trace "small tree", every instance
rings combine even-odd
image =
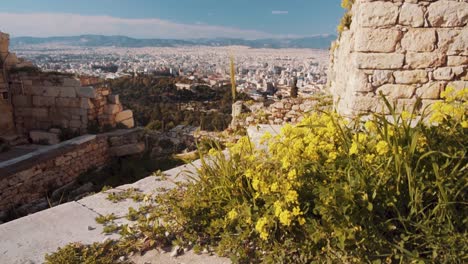
[[[290,91],[290,97],[293,98],[297,98],[298,96],[297,79],[298,78],[294,78],[293,81]]]

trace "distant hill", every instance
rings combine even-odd
[[[273,48],[277,49],[284,48],[301,48],[328,49],[332,41],[336,39],[336,35],[323,35],[311,37],[301,38],[271,39],[262,39],[252,40],[224,38],[206,39],[192,39],[188,40],[170,39],[137,39],[124,36],[83,35],[79,36],[38,38],[36,37],[17,37],[11,39],[11,45],[15,46],[45,44],[64,44],[73,46],[96,47],[108,47],[112,46],[119,47],[165,47],[188,46],[230,46],[234,45],[245,46],[253,48]]]

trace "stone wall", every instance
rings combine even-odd
[[[329,82],[337,109],[341,114],[350,115],[384,110],[378,96],[381,92],[396,104],[399,111],[404,106],[409,107],[416,102],[416,98],[421,98],[424,107],[440,99],[440,94],[448,85],[460,89],[468,87],[468,77],[467,73],[468,63],[468,2],[464,0],[376,0],[357,0],[351,9],[352,21],[349,30],[344,31],[332,49]]]
[[[69,183],[76,179],[77,177],[91,168],[99,167],[105,165],[109,158],[107,137],[83,136],[70,141],[64,142],[58,145],[52,146],[7,162],[0,163],[0,212],[15,208],[21,205],[25,205],[46,197],[48,192],[54,189]]]
[[[5,212],[14,208],[27,208],[28,214],[34,212],[34,208],[46,209],[36,205],[47,205],[47,198],[56,190],[73,183],[79,176],[88,171],[106,165],[112,158],[140,154],[145,151],[145,146],[142,129],[138,128],[130,130],[120,130],[98,135],[85,135],[56,145],[44,147],[36,151],[5,162],[0,162],[0,221]]]
[[[104,86],[91,87],[89,78],[83,78],[84,84],[72,75],[42,72],[30,63],[17,58],[14,54],[9,52],[9,38],[8,34],[0,32],[0,78],[0,135],[11,133],[27,134],[34,130],[48,130],[52,128],[63,128],[85,134],[90,127],[98,128],[111,127],[121,124],[128,128],[134,127],[133,114],[131,110],[124,111],[118,95],[111,94],[110,89]],[[8,100],[1,99],[4,92]]]
[[[269,105],[265,105],[263,102],[251,104],[247,103],[244,103],[242,113],[236,117],[233,117],[233,121],[231,124],[230,128],[236,130],[236,128],[248,127],[248,126],[260,124],[283,125],[287,123],[294,124],[298,123],[303,119],[304,115],[308,113],[328,105],[331,104],[329,97],[318,97],[316,98],[286,98]]]
[[[95,88],[91,86],[82,86],[79,80],[71,76],[56,74],[37,72],[20,72],[10,75],[12,100],[14,110],[16,127],[19,133],[26,133],[32,130],[47,130],[53,127],[68,128],[78,131],[82,134],[86,133],[90,125],[94,122],[94,126],[102,127],[107,126],[115,127],[117,123],[124,123],[126,127],[130,128],[134,126],[132,113],[128,111],[124,111],[119,99],[118,95],[112,95],[110,89],[105,87]]]

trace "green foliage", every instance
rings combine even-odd
[[[97,217],[95,218],[97,219],[95,219],[97,223],[102,224],[103,224],[103,225],[113,221],[117,218],[116,217],[114,214],[109,214],[111,215],[101,215]]]
[[[430,121],[414,121],[412,113],[405,111],[397,115],[391,105],[385,101],[392,114],[391,123],[386,115],[375,114],[370,121],[350,120],[329,112],[313,113],[297,126],[286,125],[278,136],[265,135],[262,142],[269,147],[258,149],[245,137],[228,147],[228,154],[213,150],[201,158],[202,166],[191,183],[177,183],[179,187],[158,196],[146,199],[147,207],[128,213],[134,220],[139,213],[138,223],[133,227],[122,227],[123,239],[118,242],[118,248],[125,250],[125,245],[131,244],[133,250],[146,250],[173,242],[179,245],[196,245],[197,249],[214,248],[219,255],[230,256],[235,263],[462,263],[468,262],[467,209],[467,169],[468,89],[458,92],[448,89],[442,95],[448,101],[434,105]],[[61,250],[52,256],[63,255],[65,250]]]
[[[108,194],[107,200],[111,201],[115,203],[128,199],[132,199],[133,201],[138,202],[143,200],[145,195],[139,190],[134,188],[129,188],[124,191],[118,192],[113,192]]]
[[[341,4],[342,8],[346,9],[347,11],[342,18],[337,28],[338,33],[341,35],[342,32],[350,28],[350,26],[352,22],[352,16],[350,12],[351,9],[355,1],[356,0],[342,0],[342,2]]]

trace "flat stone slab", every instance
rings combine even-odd
[[[175,182],[187,181],[196,176],[197,168],[202,164],[199,159],[191,164],[184,165],[164,172],[165,180],[155,176],[151,176],[132,184],[125,185],[87,197],[78,201],[65,204],[0,225],[0,263],[16,264],[31,263],[42,263],[46,253],[51,253],[68,244],[74,242],[89,244],[96,242],[102,242],[105,238],[118,239],[118,234],[111,235],[102,234],[103,226],[96,223],[95,218],[101,215],[115,214],[119,218],[115,221],[118,225],[130,222],[123,217],[128,213],[128,207],[139,208],[142,204],[129,199],[116,203],[107,199],[110,192],[121,192],[133,187],[147,194],[156,194],[158,188],[170,189],[176,187]],[[197,255],[191,252],[176,258],[171,258],[169,253],[163,253],[153,250],[142,256],[135,257],[135,263],[204,263],[213,264],[230,263],[229,259],[206,255]]]
[[[106,237],[113,238],[117,236],[110,236],[102,234],[103,227],[94,221],[98,214],[82,206],[75,202],[71,202],[31,215],[0,225],[0,263],[20,264],[27,263],[43,263],[45,254],[52,252],[65,245],[72,242],[79,242],[87,244],[103,241]],[[96,229],[89,230],[89,226]]]

